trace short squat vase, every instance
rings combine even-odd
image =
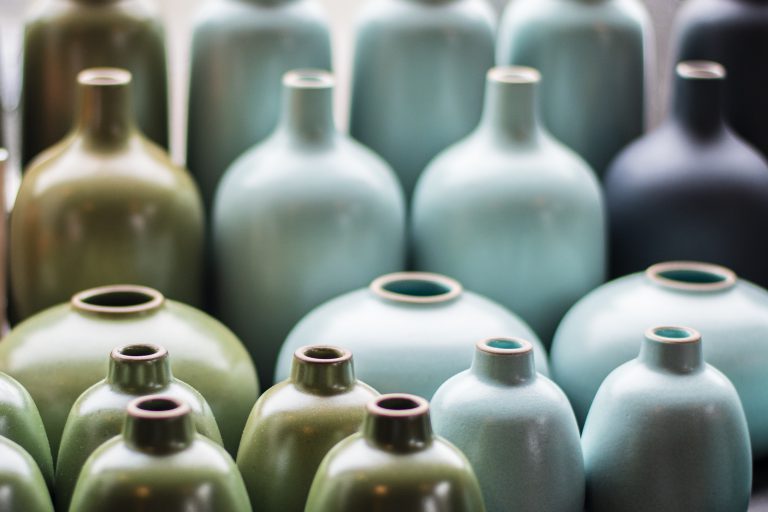
[[[80,512],[134,512],[139,510],[171,512],[193,511],[198,512],[251,512],[246,489],[233,460],[219,445],[196,432],[190,407],[177,399],[159,394],[136,399],[129,404],[123,433],[101,445],[88,459],[78,479],[70,510]]]
[[[722,95],[726,74],[724,67],[712,62],[684,62],[677,65],[672,114],[661,126],[624,150],[611,166],[604,183],[610,222],[611,257],[612,274],[617,277],[669,259],[695,259],[728,266],[740,275],[762,286],[768,286],[768,239],[764,235],[768,225],[768,166],[759,153],[737,137],[722,120]]]
[[[11,218],[11,288],[17,320],[22,320],[46,308],[67,300],[75,293],[85,288],[122,283],[138,284],[155,287],[174,299],[195,305],[201,302],[203,215],[199,193],[188,172],[175,166],[164,152],[144,138],[134,123],[131,104],[131,74],[124,70],[108,68],[84,70],[78,77],[80,96],[78,122],[69,136],[31,164],[23,179]]]
[[[67,418],[56,463],[55,494],[56,507],[60,510],[68,509],[77,478],[86,460],[100,445],[121,433],[125,420],[126,407],[133,400],[142,396],[157,394],[175,398],[189,405],[196,431],[221,445],[221,438],[216,421],[210,408],[205,400],[196,390],[172,376],[168,352],[160,346],[147,344],[134,344],[115,348],[109,356],[109,368],[106,379],[89,388],[77,399]]]
[[[458,449],[433,433],[429,413],[429,403],[422,398],[411,395],[393,394],[384,395],[368,404],[362,431],[337,444],[323,461],[313,482],[305,512],[354,512],[367,511],[388,512],[485,512],[479,485],[470,464]]]
[[[481,296],[464,290],[459,282],[445,276],[427,273],[407,272],[386,275],[374,280],[369,287],[345,294],[326,303],[308,314],[291,332],[281,350],[277,368],[278,378],[286,378],[290,369],[292,356],[297,348],[310,344],[339,344],[354,353],[356,373],[359,378],[383,393],[406,392],[429,398],[445,380],[471,365],[475,340],[496,336],[513,336],[533,340],[537,371],[548,373],[545,351],[533,332],[522,320],[505,308]]]
[[[537,92],[540,75],[535,69],[521,67],[498,67],[488,73],[484,117],[479,126],[469,137],[440,154],[425,171],[417,185],[412,212],[413,239],[417,269],[443,273],[457,278],[468,288],[495,300],[519,314],[548,345],[562,316],[581,297],[603,282],[606,272],[606,222],[600,187],[594,174],[581,158],[552,138],[539,123]]]
[[[337,131],[333,119],[332,99],[334,79],[328,72],[317,70],[296,70],[285,75],[282,116],[279,126],[270,138],[238,159],[224,176],[216,197],[213,223],[218,295],[217,306],[219,317],[243,339],[257,364],[263,384],[272,382],[275,361],[280,347],[292,327],[313,308],[338,295],[364,285],[381,273],[401,270],[404,264],[405,225],[402,193],[390,168],[372,152]]]
[[[480,119],[483,99],[484,75],[493,65],[495,29],[495,14],[485,0],[376,0],[365,5],[357,23],[351,106],[350,131],[351,135],[384,157],[397,173],[409,202],[418,177],[434,156],[469,133]]]
[[[290,379],[276,385],[261,396],[250,416],[239,447],[237,463],[246,484],[253,509],[264,512],[303,512],[314,476],[324,457],[333,446],[359,430],[362,424],[366,404],[378,396],[377,392],[355,378],[351,352],[340,348],[315,345],[295,351]]]
[[[502,19],[497,46],[497,64],[502,65],[516,64],[537,68],[545,78],[542,84],[543,123],[556,138],[584,157],[599,176],[603,176],[611,160],[625,146],[643,133],[646,110],[645,104],[648,75],[654,64],[651,22],[645,8],[639,0],[514,0],[509,2]]]
[[[701,337],[694,329],[677,327],[660,327],[648,330],[638,357],[613,371],[602,384],[589,413],[583,434],[583,446],[587,480],[587,499],[590,512],[632,511],[637,512],[744,512],[748,509],[752,479],[752,463],[746,419],[735,389],[724,375],[704,362]]]
[[[45,480],[34,460],[21,446],[4,437],[0,436],[0,483],[2,483],[2,493],[0,493],[0,510],[11,512],[54,512],[53,506]]]
[[[69,412],[77,398],[92,385],[102,380],[108,371],[108,356],[115,346],[134,344],[139,340],[164,346],[172,356],[171,363],[174,376],[192,386],[203,395],[213,410],[226,447],[231,453],[235,453],[248,415],[259,393],[256,372],[247,352],[237,337],[222,324],[198,310],[174,301],[166,300],[158,291],[142,287],[122,285],[87,290],[75,295],[70,302],[49,309],[16,326],[0,345],[0,369],[17,378],[29,391],[39,406],[54,454],[58,453],[60,439]]]
[[[533,357],[533,347],[529,341],[511,338],[492,338],[478,342],[471,368],[449,379],[436,392],[431,405],[435,432],[457,446],[466,455],[479,479],[487,512],[583,512],[585,481],[579,428],[567,397],[553,382],[536,372]]]

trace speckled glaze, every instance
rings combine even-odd
[[[264,512],[303,512],[314,476],[324,457],[334,445],[358,431],[362,424],[366,404],[377,397],[378,393],[367,385],[355,379],[352,354],[341,348],[325,346],[301,347],[294,355],[290,379],[276,385],[262,395],[253,410],[246,425],[238,452],[237,463],[246,484],[253,509]]]
[[[513,338],[492,338],[478,342],[471,368],[449,379],[436,392],[431,404],[435,432],[454,444],[467,456],[479,480],[487,512],[583,512],[585,480],[579,428],[567,398],[554,382],[536,372],[531,342]]]
[[[79,473],[86,460],[100,445],[121,433],[125,422],[126,408],[131,401],[142,396],[160,394],[180,400],[190,407],[192,418],[197,432],[220,444],[221,437],[216,421],[210,408],[204,398],[190,386],[173,377],[167,351],[160,346],[145,344],[120,346],[110,353],[109,368],[106,379],[89,388],[77,399],[67,418],[56,463],[55,494],[56,508],[67,511]]]
[[[468,461],[458,449],[443,439],[433,434],[427,400],[411,395],[396,394],[382,396],[368,404],[362,432],[351,436],[334,447],[323,461],[313,482],[305,512],[355,512],[366,511],[387,512],[485,512],[482,497],[476,477]]]
[[[746,419],[736,390],[727,378],[703,359],[701,337],[694,329],[677,327],[660,327],[648,330],[637,358],[623,365],[610,374],[602,384],[589,413],[583,433],[583,446],[587,480],[588,507],[591,512],[678,512],[683,511],[718,512],[743,512],[748,509],[752,479],[752,464]]]
[[[356,375],[382,393],[406,392],[429,398],[445,380],[470,366],[476,340],[496,336],[514,336],[533,340],[537,370],[547,375],[546,353],[531,329],[518,317],[503,307],[479,295],[465,291],[456,280],[438,274],[407,272],[386,275],[374,280],[369,287],[342,295],[319,307],[302,319],[291,332],[281,350],[277,368],[278,379],[287,376],[295,349],[310,344],[338,344],[355,354]]]
[[[32,457],[20,446],[7,438],[0,436],[0,479],[3,491],[0,495],[0,510],[11,512],[55,512],[50,497],[44,478]]]

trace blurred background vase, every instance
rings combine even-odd
[[[53,512],[54,508],[44,479],[38,467],[30,455],[20,446],[7,438],[0,436],[0,479],[3,491],[0,495],[0,510],[9,511],[38,512]]]

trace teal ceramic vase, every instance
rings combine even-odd
[[[579,428],[567,397],[553,382],[536,372],[531,342],[513,338],[492,338],[478,342],[471,368],[449,379],[436,392],[431,404],[435,432],[457,446],[466,455],[478,477],[488,512],[583,512],[585,480]]]
[[[0,436],[0,485],[2,489],[0,496],[0,510],[11,512],[54,512],[54,510],[45,480],[34,460],[22,447],[7,438]]]
[[[378,393],[366,384],[356,380],[351,353],[341,348],[317,345],[298,349],[294,355],[290,379],[276,385],[262,395],[251,413],[239,447],[237,463],[246,484],[253,509],[264,512],[304,512],[308,494],[316,472],[326,454],[339,442],[358,431],[362,424],[366,404],[377,397]]]
[[[544,124],[556,138],[584,157],[598,175],[602,176],[613,157],[624,147],[643,133],[646,110],[646,86],[653,63],[653,45],[650,19],[643,4],[637,0],[514,0],[509,3],[502,18],[497,45],[497,64],[502,65],[514,64],[534,67],[542,73],[542,108]]]
[[[237,337],[222,324],[200,311],[180,303],[166,299],[156,290],[135,286],[122,285],[87,290],[75,295],[70,302],[49,309],[17,325],[0,344],[0,368],[20,381],[27,389],[38,404],[54,454],[58,453],[60,440],[68,414],[77,398],[92,385],[103,380],[108,371],[107,355],[117,346],[134,343],[138,340],[163,346],[172,354],[173,375],[192,386],[203,395],[213,410],[225,444],[230,453],[235,453],[248,415],[259,394],[256,372],[247,352]]]
[[[433,433],[427,400],[411,395],[396,394],[382,396],[368,405],[361,433],[351,436],[334,447],[323,461],[313,482],[305,512],[356,512],[365,511],[388,512],[485,512],[482,497],[476,477],[468,461],[458,449]]]
[[[343,346],[355,355],[355,366],[358,377],[382,393],[405,392],[429,398],[445,380],[471,365],[475,340],[496,336],[513,336],[533,340],[537,371],[548,374],[546,352],[530,328],[518,317],[498,304],[476,294],[465,291],[456,280],[438,274],[408,272],[385,275],[374,280],[369,287],[342,295],[317,308],[300,321],[291,332],[281,350],[277,368],[277,378],[285,378],[290,370],[293,353],[300,347],[313,343]]]
[[[161,395],[151,395],[136,399],[129,404],[122,434],[104,443],[88,459],[78,479],[70,510],[80,512],[133,512],[140,511],[187,512],[251,512],[246,489],[233,460],[218,444],[196,433],[190,407],[179,400]]]
[[[581,158],[552,138],[539,122],[537,92],[540,75],[535,69],[518,67],[498,67],[488,73],[485,109],[481,124],[469,137],[440,154],[429,166],[417,184],[412,211],[412,226],[416,268],[447,274],[459,279],[466,287],[499,302],[521,316],[548,345],[562,316],[581,297],[603,282],[606,271],[606,220],[599,184],[594,174]]]
[[[722,373],[704,362],[701,337],[694,329],[675,327],[660,327],[648,330],[637,358],[614,370],[602,384],[589,413],[583,433],[583,446],[587,480],[588,509],[592,512],[632,511],[637,512],[743,512],[748,509],[752,479],[752,463],[746,419],[736,389]]]
[[[706,360],[729,378],[738,390],[748,419],[753,450],[756,456],[768,455],[768,402],[765,397],[768,354],[768,292],[746,281],[738,279],[730,270],[715,265],[687,262],[672,262],[652,266],[644,273],[634,274],[609,283],[589,294],[572,308],[559,327],[550,354],[554,379],[568,395],[579,421],[583,423],[593,399],[601,383],[612,370],[635,357],[640,347],[640,334],[651,325],[695,325],[706,339],[704,350]]]
[[[206,207],[210,211],[218,182],[224,172],[235,159],[252,146],[266,138],[274,129],[278,121],[281,90],[280,83],[283,74],[293,69],[306,68],[331,69],[331,53],[328,23],[320,3],[314,0],[217,0],[204,6],[195,26],[192,46],[187,149],[187,165],[200,186]]]
[[[176,379],[172,375],[167,351],[160,346],[147,344],[134,344],[115,348],[109,356],[109,368],[106,379],[89,388],[77,399],[70,412],[63,432],[56,465],[55,494],[56,508],[67,511],[79,473],[88,457],[102,444],[122,432],[127,404],[138,397],[157,394],[175,398],[187,404],[190,408],[193,421],[197,432],[220,444],[221,438],[216,421],[210,408],[204,398],[190,386]]]
[[[332,102],[334,79],[328,72],[316,70],[298,70],[285,74],[283,108],[280,124],[270,138],[238,159],[227,172],[217,192],[213,223],[218,295],[217,315],[243,339],[257,364],[263,384],[272,382],[275,362],[280,346],[294,324],[313,308],[338,295],[364,285],[379,274],[400,270],[404,266],[405,225],[402,193],[390,168],[372,152],[338,132],[334,124]]]
[[[495,15],[485,0],[376,0],[363,7],[356,29],[350,124],[350,134],[386,159],[398,175],[409,201],[419,175],[435,155],[468,134],[477,124],[481,116],[485,72],[493,66]]]

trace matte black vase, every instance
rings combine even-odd
[[[764,236],[768,228],[768,167],[760,154],[741,139],[725,124],[722,113],[723,93],[726,71],[720,64],[706,61],[689,61],[678,64],[672,109],[669,118],[657,129],[626,148],[611,165],[605,181],[610,224],[612,274],[616,277],[640,270],[660,261],[683,260],[708,261],[732,268],[741,276],[763,286],[768,286],[768,237]]]

